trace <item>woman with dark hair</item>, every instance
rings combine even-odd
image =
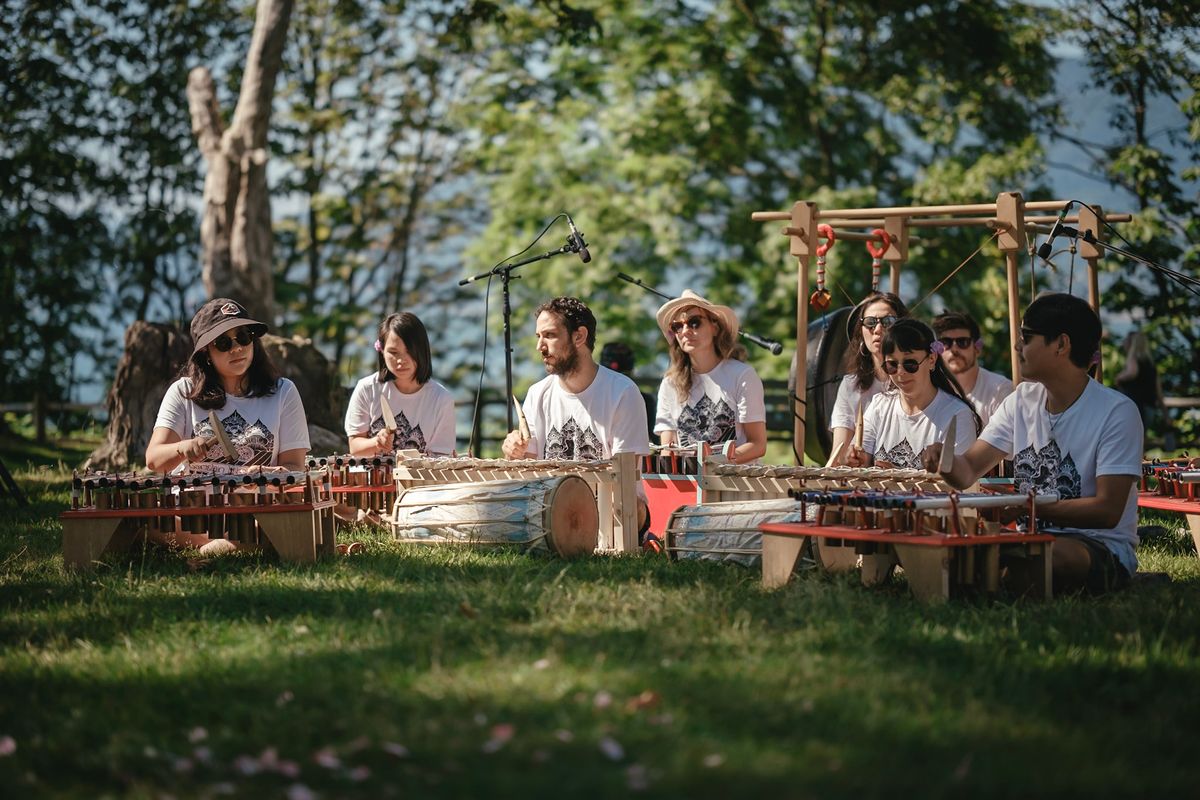
[[[243,465],[281,466],[302,470],[309,447],[307,422],[300,394],[292,381],[279,377],[260,341],[268,326],[250,318],[241,305],[227,298],[216,298],[206,303],[195,315],[190,326],[194,349],[179,378],[166,390],[145,455],[148,469],[159,472],[169,472],[186,461],[229,462],[214,435],[207,415],[214,410],[238,453],[232,463]]]
[[[453,397],[445,387],[432,379],[431,349],[425,327],[416,315],[408,312],[389,314],[380,324],[374,347],[377,352],[377,371],[357,382],[350,399],[344,425],[351,454],[363,456],[408,449],[417,450],[425,454],[448,455],[455,451],[455,418]],[[384,399],[394,419],[385,420]]]
[[[888,330],[881,345],[883,370],[890,376],[894,387],[875,396],[865,410],[862,451],[851,445],[848,461],[852,466],[884,466],[915,469],[922,468],[922,454],[927,445],[943,442],[951,420],[956,420],[955,453],[964,453],[976,439],[982,428],[980,419],[954,377],[939,356],[945,349],[930,327],[919,321],[910,318],[899,320]]]
[[[892,293],[872,292],[854,308],[847,321],[847,333],[849,341],[844,368],[846,374],[840,384],[829,424],[833,435],[833,442],[827,466],[845,465],[846,446],[853,436],[860,410],[864,410],[874,396],[885,390],[890,384],[889,377],[883,369],[882,343],[886,332],[899,320],[908,316],[907,307],[899,297]]]
[[[654,432],[658,434],[663,445],[691,446],[700,441],[716,446],[728,441],[735,442],[731,460],[737,464],[758,460],[766,452],[766,429],[763,385],[752,366],[732,357],[739,325],[735,312],[727,306],[714,304],[687,289],[681,297],[668,301],[657,311],[657,321],[670,347],[670,366],[660,386]]]
[[[167,473],[188,461],[218,462],[303,469],[310,445],[306,417],[299,391],[289,379],[280,378],[260,340],[268,326],[250,318],[240,304],[227,298],[216,298],[203,305],[192,319],[190,328],[194,349],[179,378],[166,390],[145,455],[148,470]],[[226,539],[211,539],[205,534],[163,534],[151,530],[146,536],[161,543],[199,547],[203,555],[218,555],[243,547]],[[230,460],[216,439],[208,416],[214,411],[236,451],[236,457]]]

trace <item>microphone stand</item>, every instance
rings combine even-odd
[[[458,285],[463,286],[476,281],[498,275],[502,282],[502,310],[505,358],[506,390],[505,400],[508,430],[513,430],[513,381],[511,331],[510,281],[520,278],[512,274],[520,267],[568,253],[577,253],[580,247],[573,237],[568,237],[567,244],[562,247],[523,259],[514,263],[503,263],[490,270],[459,281]]]
[[[1058,235],[1079,241],[1083,241],[1100,248],[1107,252],[1122,256],[1136,262],[1174,278],[1185,284],[1195,284],[1200,286],[1200,282],[1190,277],[1162,265],[1144,256],[1095,238],[1091,230],[1081,231],[1064,225],[1059,227]],[[1039,225],[1028,226],[1038,232],[1045,233],[1051,230]]]
[[[741,328],[737,333],[742,337],[755,344],[769,351],[774,355],[780,355],[782,351],[782,344],[775,340],[753,334]],[[640,279],[618,272],[618,278],[638,286],[668,301],[676,299],[646,284]]]

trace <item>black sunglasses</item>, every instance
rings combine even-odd
[[[885,329],[892,327],[897,322],[897,317],[893,315],[887,315],[882,317],[868,316],[863,317],[862,322],[862,326],[870,330],[874,330],[876,326],[882,324]]]
[[[885,359],[882,365],[885,372],[890,375],[895,375],[901,367],[909,374],[915,374],[919,369],[924,360],[906,359],[901,362],[891,359]]]
[[[670,324],[669,328],[671,332],[677,334],[681,332],[685,325],[692,330],[698,330],[704,322],[704,318],[699,315],[694,315],[687,318],[686,322],[681,322],[677,321]]]
[[[955,347],[962,350],[971,349],[974,345],[974,340],[968,336],[962,337],[948,337],[940,338],[939,341],[948,349]]]
[[[224,353],[229,352],[232,348],[235,341],[237,345],[244,347],[249,345],[257,338],[256,334],[252,333],[248,327],[243,326],[239,328],[233,338],[226,334],[222,334],[213,341],[213,345],[217,351]]]

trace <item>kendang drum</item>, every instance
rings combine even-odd
[[[400,491],[390,522],[399,540],[430,542],[455,542],[476,545],[519,545],[533,552],[542,552],[565,557],[574,557],[593,553],[598,544],[599,518],[596,501],[588,482],[576,475],[562,475],[523,480],[508,480],[421,486]]]
[[[763,500],[716,502],[682,507],[672,514],[666,529],[666,551],[671,558],[709,560],[754,567],[761,564],[762,536],[758,525],[769,522],[803,522],[800,502],[787,498]]]

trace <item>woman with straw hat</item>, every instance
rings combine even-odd
[[[731,440],[734,444],[730,459],[735,463],[747,463],[761,458],[766,449],[766,430],[763,385],[752,366],[731,357],[739,327],[737,315],[730,307],[713,303],[686,289],[681,296],[665,303],[657,312],[657,322],[670,347],[670,366],[660,386],[654,430],[663,444],[687,447],[701,441],[715,446]]]

